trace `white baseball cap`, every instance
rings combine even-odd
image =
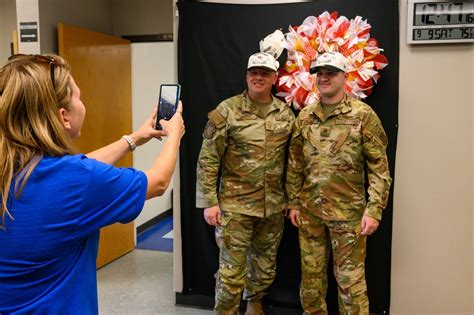
[[[279,64],[271,54],[260,52],[254,54],[249,57],[247,69],[250,69],[255,67],[264,68],[276,72],[279,66]]]
[[[310,69],[310,73],[314,73],[320,68],[326,68],[332,71],[336,72],[340,71],[345,72],[347,71],[347,61],[345,57],[341,53],[337,52],[326,52],[321,55],[317,57],[317,59],[311,62]]]
[[[280,56],[284,49],[286,41],[284,35],[281,30],[276,30],[271,34],[270,34],[260,41],[259,45],[260,47],[260,51],[263,52],[271,54],[276,60]]]

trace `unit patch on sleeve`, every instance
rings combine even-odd
[[[216,130],[216,127],[212,121],[208,121],[205,127],[203,134],[204,138],[209,139],[211,139],[213,137]]]

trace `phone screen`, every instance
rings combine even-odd
[[[159,130],[163,129],[159,122],[161,119],[168,120],[175,114],[177,107],[180,95],[180,85],[176,84],[162,84],[160,87],[160,95],[158,105],[158,110],[155,129]]]

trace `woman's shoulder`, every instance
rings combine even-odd
[[[79,154],[75,155],[66,155],[58,157],[46,156],[43,157],[33,171],[32,176],[40,179],[44,177],[51,179],[55,178],[59,181],[74,179],[76,181],[82,178],[86,181],[92,177],[95,172],[97,172],[97,166],[98,162],[96,160],[87,158],[84,154]]]
[[[89,170],[93,169],[96,162],[94,159],[90,159],[86,156],[82,154],[78,154],[74,155],[66,155],[57,157],[49,156],[44,156],[36,167],[40,169],[45,168],[51,171],[55,169],[66,169]]]
[[[59,157],[55,157],[45,156],[40,162],[33,172],[37,175],[42,174],[49,176],[53,174],[58,173],[64,176],[82,176],[94,179],[121,176],[136,176],[135,173],[143,173],[143,172],[130,168],[116,167],[112,165],[104,163],[88,157],[82,154],[75,155],[67,155]]]

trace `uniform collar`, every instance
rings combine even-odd
[[[321,121],[325,122],[329,117],[334,116],[341,114],[345,114],[351,111],[352,108],[349,97],[346,94],[339,104],[334,110],[328,117],[325,117],[321,101],[317,102],[315,107],[312,111]]]
[[[242,111],[248,113],[258,114],[258,110],[256,106],[257,106],[250,98],[247,92],[247,90],[245,90],[242,95]],[[271,111],[279,110],[279,112],[283,111],[285,106],[279,106],[277,100],[273,94],[271,94],[272,100],[268,113],[273,112]]]

